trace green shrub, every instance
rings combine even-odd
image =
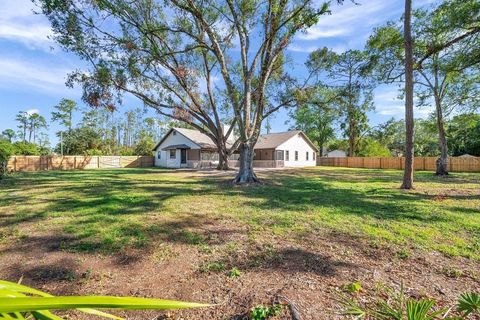
[[[461,312],[465,317],[471,314],[480,315],[480,294],[476,293],[465,293],[460,296],[459,301],[458,299],[457,311]]]
[[[281,306],[280,304],[276,304],[272,306],[262,306],[264,305],[257,306],[252,309],[250,313],[250,319],[253,320],[265,320],[271,317],[275,316],[279,314],[281,310]]]
[[[12,154],[13,152],[13,148],[11,144],[7,141],[0,140],[0,178],[6,173],[8,160]]]
[[[103,154],[103,152],[101,150],[97,149],[88,149],[85,151],[85,155],[88,156],[102,156]]]
[[[16,155],[40,155],[40,151],[37,145],[33,143],[27,142],[19,142],[21,141],[13,143],[13,154]]]
[[[407,248],[406,250],[405,248],[403,249],[402,249],[396,252],[396,254],[400,259],[405,260],[409,258],[410,257],[410,253]]]
[[[347,292],[352,293],[359,292],[362,288],[361,283],[357,281],[355,282],[349,283],[341,286],[342,290],[346,291]]]
[[[235,267],[234,267],[228,272],[228,276],[231,278],[236,278],[240,277],[241,273],[239,269]]]
[[[220,262],[209,262],[200,266],[199,270],[202,272],[206,273],[209,272],[221,272],[225,271],[226,268],[224,263]]]
[[[407,297],[402,286],[399,293],[389,288],[384,288],[375,295],[369,298],[356,296],[352,297],[340,293],[338,301],[342,308],[341,313],[342,315],[359,319],[384,320],[431,320],[438,319],[459,320],[466,319],[470,314],[480,315],[480,295],[477,293],[470,293],[462,294],[459,299],[456,308],[437,308],[435,299],[416,299]]]

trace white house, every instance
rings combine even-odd
[[[259,138],[254,149],[255,150],[254,165],[256,160],[268,160],[283,161],[280,166],[291,167],[296,167],[315,166],[318,149],[315,146],[302,131],[288,131],[286,132],[274,133],[262,135]]]
[[[155,147],[155,166],[171,168],[193,167],[201,161],[210,161],[213,165],[215,161],[218,161],[218,155],[216,146],[210,138],[204,134],[196,130],[181,128],[171,128]]]
[[[326,153],[325,157],[347,157],[347,153],[345,151],[336,149],[338,150],[333,150],[329,152]]]
[[[218,155],[215,144],[208,136],[196,130],[180,128],[171,128],[154,148],[155,154],[155,166],[171,168],[190,168],[213,167],[218,163]],[[260,136],[255,147],[254,166],[261,167],[293,167],[316,166],[317,149],[304,133],[300,131],[288,131],[286,132],[268,134]],[[230,167],[238,166],[238,154],[231,157]]]

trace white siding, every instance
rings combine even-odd
[[[347,155],[345,151],[341,150],[335,150],[328,152],[326,155],[326,157],[346,157]]]
[[[174,130],[169,134],[163,142],[159,145],[155,151],[155,166],[161,167],[174,168],[180,168],[180,160],[181,162],[180,153],[179,149],[176,150],[176,155],[175,159],[170,159],[170,151],[168,150],[165,151],[161,149],[171,145],[177,145],[184,144],[188,146],[192,149],[200,149],[198,145],[197,145],[187,138],[180,133]],[[159,151],[161,154],[160,159],[158,159],[158,155]],[[188,160],[188,152],[187,154],[187,162]],[[172,133],[176,133],[175,135]]]
[[[277,147],[276,150],[284,150],[284,163],[286,167],[295,167],[316,166],[316,154],[314,160],[313,155],[316,151],[312,148],[308,142],[304,139],[302,135],[297,134]],[[286,160],[285,150],[289,150],[289,161]],[[299,152],[298,153],[298,161],[295,161],[295,151]],[[308,151],[308,160],[306,160],[306,154]]]

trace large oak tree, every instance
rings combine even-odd
[[[67,50],[75,53],[88,62],[91,68],[88,72],[79,72],[71,79],[83,82],[84,98],[91,105],[113,107],[120,94],[128,93],[138,98],[162,115],[182,121],[208,135],[216,143],[220,158],[220,168],[228,168],[228,156],[237,148],[240,152],[240,170],[234,182],[245,183],[258,181],[253,170],[253,148],[260,133],[262,121],[277,110],[295,103],[288,92],[294,85],[292,78],[284,71],[284,51],[296,33],[316,23],[319,16],[328,13],[328,4],[310,0],[173,0],[169,1],[141,0],[134,1],[120,0],[36,0],[45,15],[50,19],[56,39]],[[234,127],[238,129],[238,139],[232,144],[227,143]],[[223,122],[229,122],[229,129],[225,130]]]

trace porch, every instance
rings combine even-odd
[[[196,169],[213,169],[217,167],[219,160],[219,156],[217,152],[213,150],[199,149],[180,149],[186,151],[181,151],[182,156],[181,159],[181,167]],[[279,168],[284,167],[283,151],[276,150],[260,150],[256,151],[253,163],[253,167],[258,168]],[[240,167],[239,154],[234,154],[229,157],[229,167],[234,168]]]

